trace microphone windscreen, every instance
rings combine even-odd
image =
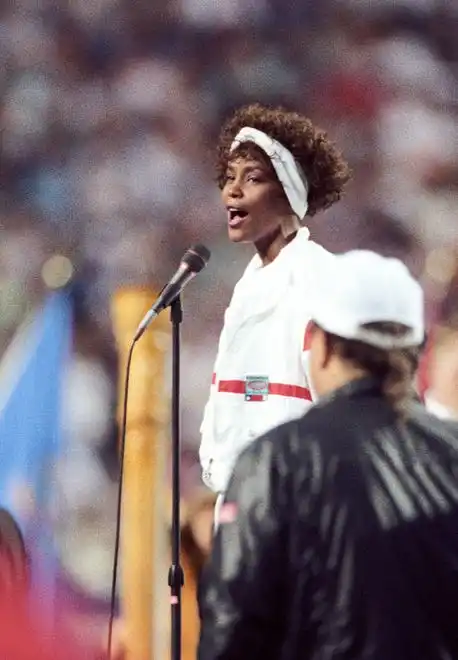
[[[192,272],[197,273],[206,267],[211,255],[210,251],[204,246],[200,244],[192,246],[185,252],[181,262],[186,264]]]

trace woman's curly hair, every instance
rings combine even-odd
[[[230,147],[237,133],[245,126],[263,131],[289,149],[303,170],[309,184],[308,208],[307,215],[311,216],[328,208],[340,199],[344,187],[350,177],[350,170],[347,163],[324,131],[314,126],[308,117],[295,112],[289,112],[281,107],[271,108],[256,104],[239,108],[223,127],[218,140],[216,169],[218,185],[222,188],[225,182],[227,166],[231,158]],[[236,151],[238,155],[256,152],[256,146],[246,143]]]

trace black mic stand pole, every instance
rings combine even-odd
[[[180,462],[181,456],[180,421],[180,327],[183,315],[180,295],[171,304],[170,318],[172,325],[172,403],[171,407],[172,447],[172,524],[171,555],[172,563],[169,570],[168,579],[170,590],[171,618],[171,660],[181,660],[181,614],[182,610],[181,603],[181,591],[184,584],[184,574],[180,562],[181,529],[180,518]]]

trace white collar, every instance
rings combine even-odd
[[[309,241],[310,233],[308,227],[302,227],[297,232],[295,237],[287,244],[282,248],[279,254],[274,261],[266,265],[264,265],[258,253],[255,254],[249,263],[245,272],[252,271],[260,269],[267,269],[272,270],[272,266],[275,266],[275,264],[284,263],[286,259],[294,259],[295,254],[298,250],[302,250],[305,243]]]

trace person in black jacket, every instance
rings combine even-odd
[[[310,311],[314,324],[311,342],[311,380],[320,402],[300,419],[287,423],[257,440],[239,456],[225,496],[211,556],[205,568],[199,596],[201,631],[198,660],[456,660],[458,656],[458,434],[456,428],[434,417],[414,400],[413,379],[424,334],[423,295],[420,287],[402,263],[364,250],[339,255],[315,292]]]

